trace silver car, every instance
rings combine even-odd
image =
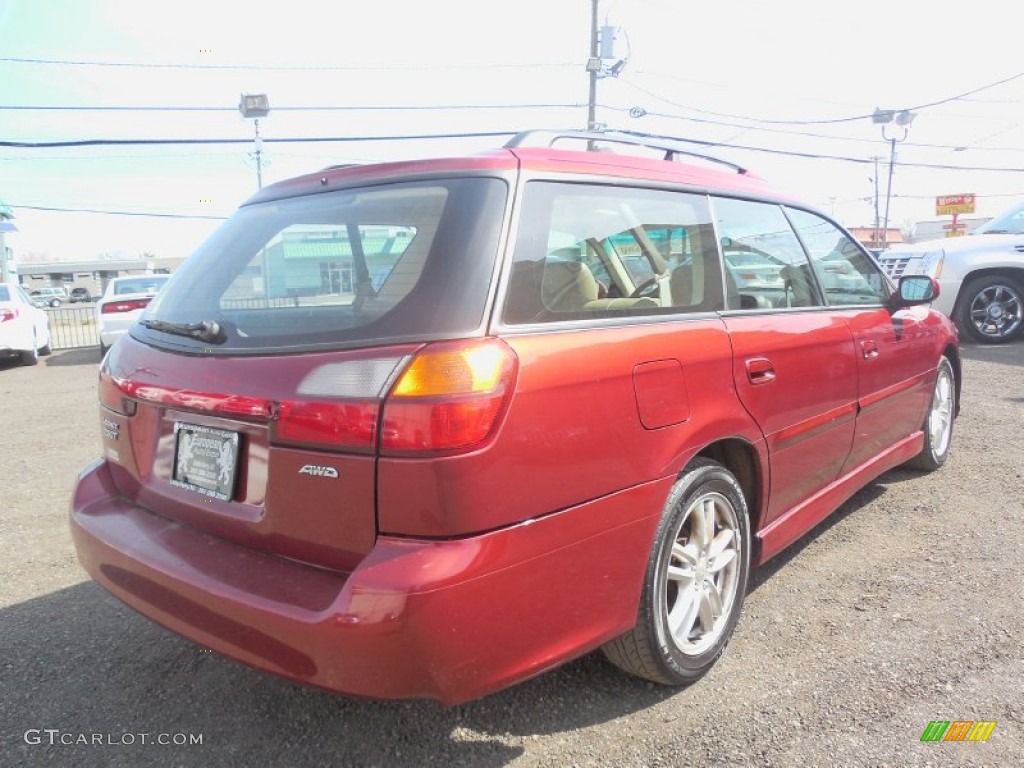
[[[1020,337],[1024,329],[1022,314],[1024,307],[1024,203],[1020,203],[963,237],[940,239],[895,246],[881,253],[877,260],[891,278],[896,279],[905,274],[926,274],[937,279],[941,289],[939,298],[931,305],[951,317],[966,337],[980,343],[1004,343]]]

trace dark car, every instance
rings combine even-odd
[[[825,214],[780,193],[742,168],[685,163],[686,145],[659,136],[572,131],[523,133],[499,150],[451,158],[328,169],[265,188],[241,207],[169,280],[103,360],[98,381],[103,455],[80,473],[71,504],[71,526],[80,561],[95,581],[152,620],[218,653],[292,680],[350,695],[463,702],[529,678],[597,648],[631,674],[668,686],[693,683],[716,663],[737,625],[751,569],[780,552],[883,472],[902,464],[935,471],[949,456],[961,371],[956,331],[948,318],[923,306],[935,297],[936,282],[926,275],[891,283],[861,246]],[[725,260],[723,245],[765,253],[754,279],[736,280]],[[625,145],[628,152],[588,151]]]
[[[76,287],[71,290],[70,295],[70,303],[87,302],[92,302],[92,297],[88,289],[81,287]]]

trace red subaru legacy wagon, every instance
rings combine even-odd
[[[145,616],[209,649],[282,677],[349,695],[462,702],[511,685],[600,647],[617,666],[660,684],[694,682],[720,658],[737,623],[751,570],[797,539],[873,478],[901,463],[934,471],[948,458],[961,381],[957,334],[947,318],[927,308],[939,288],[927,275],[891,282],[850,235],[822,213],[780,194],[741,167],[690,156],[679,141],[630,133],[527,132],[495,151],[457,158],[332,168],[262,189],[185,262],[101,364],[98,387],[103,456],[80,473],[71,504],[71,526],[81,564],[98,583]]]

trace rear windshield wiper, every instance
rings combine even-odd
[[[142,321],[143,325],[150,329],[193,338],[206,342],[219,344],[226,341],[226,334],[220,324],[211,320],[205,320],[195,323],[176,323],[160,320],[147,319]]]

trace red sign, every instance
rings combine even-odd
[[[946,215],[969,214],[975,212],[975,194],[969,192],[968,194],[950,195],[936,197],[936,215]]]

